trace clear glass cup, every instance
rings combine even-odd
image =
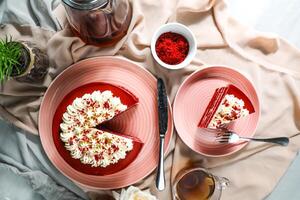
[[[228,186],[229,182],[228,178],[223,177],[219,177],[212,174],[206,170],[202,168],[193,168],[191,169],[185,169],[179,172],[176,177],[174,181],[173,188],[173,199],[176,200],[219,200],[222,194],[222,190]]]

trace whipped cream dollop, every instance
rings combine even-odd
[[[81,162],[85,164],[89,164],[93,167],[106,167],[109,165],[116,163],[121,159],[125,158],[127,152],[133,149],[133,141],[130,139],[104,131],[98,130],[94,128],[95,126],[111,119],[119,113],[126,110],[127,106],[122,103],[119,97],[114,97],[112,92],[108,90],[104,91],[105,92],[95,91],[92,94],[88,93],[79,98],[76,98],[71,105],[68,105],[66,111],[63,115],[62,120],[63,121],[60,125],[61,132],[60,137],[65,144],[66,149],[70,151],[71,156],[76,159],[80,159]]]
[[[226,124],[241,117],[245,117],[245,116],[249,115],[249,110],[245,108],[245,104],[243,100],[238,98],[231,94],[227,94],[223,99],[212,119],[208,126],[208,128],[215,128],[223,124]]]

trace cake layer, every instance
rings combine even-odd
[[[251,102],[247,96],[240,90],[236,87],[232,85],[227,85],[229,86],[218,88],[216,89],[213,96],[199,122],[198,127],[203,128],[216,128],[222,124],[226,124],[233,121],[237,119],[248,115],[254,112],[254,108]]]
[[[222,88],[217,88],[204,113],[198,125],[198,127],[204,128],[204,127],[206,128],[212,119],[222,100],[226,94],[227,90],[228,92],[228,87],[220,87]]]

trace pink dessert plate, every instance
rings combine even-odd
[[[236,144],[220,144],[215,141],[215,134],[204,129],[202,129],[197,126],[206,108],[216,89],[230,84],[234,85],[247,95],[253,105],[255,112],[246,117],[238,119],[229,127],[242,136],[248,136],[250,137],[254,135],[258,122],[260,114],[260,106],[258,97],[255,89],[251,82],[243,75],[239,72],[229,67],[217,66],[212,66],[197,71],[192,74],[183,82],[178,91],[173,104],[174,123],[178,134],[185,144],[195,151],[203,155],[214,157],[229,155],[243,148],[248,143]]]
[[[58,76],[51,84],[46,92],[42,102],[39,114],[39,128],[42,145],[48,157],[58,170],[75,182],[87,189],[112,189],[124,187],[132,184],[142,179],[151,173],[156,167],[158,162],[159,148],[158,113],[157,115],[157,102],[156,98],[157,94],[156,78],[145,69],[131,62],[121,58],[109,57],[100,57],[98,58],[92,58],[81,61],[69,67]],[[120,133],[139,138],[142,142],[143,146],[137,157],[125,168],[112,174],[106,175],[91,175],[76,170],[69,164],[65,160],[61,155],[56,147],[52,134],[60,134],[52,132],[52,125],[55,113],[59,105],[66,96],[75,89],[87,84],[97,82],[106,83],[125,88],[133,94],[139,99],[139,104],[109,122],[110,126]],[[167,149],[169,145],[173,130],[173,123],[171,109],[169,109],[169,121],[165,147]]]

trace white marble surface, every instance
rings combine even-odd
[[[260,31],[268,32],[272,32],[277,34],[286,39],[291,43],[299,48],[300,48],[300,0],[227,0],[227,2],[230,14],[243,23],[255,28]]]

